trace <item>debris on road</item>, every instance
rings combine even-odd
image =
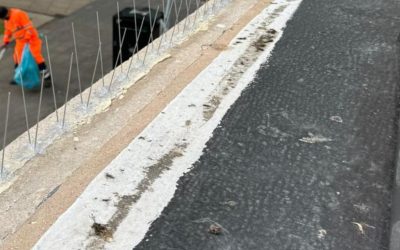
[[[311,133],[308,133],[309,137],[304,137],[298,140],[305,143],[313,144],[317,143],[330,142],[333,140],[320,135],[315,135]]]
[[[218,235],[222,234],[222,227],[218,226],[220,225],[212,224],[209,228],[208,232],[211,234]]]

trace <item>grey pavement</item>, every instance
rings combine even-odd
[[[18,8],[28,12],[32,20],[36,27],[38,27],[52,20],[53,18],[58,17],[66,16],[80,9],[86,5],[97,0],[32,0],[28,1],[24,0],[0,0],[0,5],[12,8]]]
[[[55,19],[39,28],[39,32],[48,37],[53,70],[53,77],[55,84],[57,103],[58,107],[64,103],[68,76],[69,59],[71,54],[74,50],[73,45],[71,23],[74,22],[79,55],[81,79],[83,90],[90,86],[92,76],[98,48],[98,41],[96,17],[96,11],[99,11],[103,50],[104,65],[105,73],[108,73],[112,67],[112,16],[117,13],[116,0],[97,0],[80,9],[67,17]],[[13,75],[13,63],[11,57],[12,52],[10,49],[0,63],[0,141],[3,141],[4,122],[6,111],[7,93],[11,91],[11,109],[7,142],[9,143],[26,130],[22,93],[19,87],[8,85]],[[38,91],[31,91],[26,93],[27,105],[30,126],[36,125],[36,118],[38,109],[39,95]],[[43,98],[41,114],[41,119],[54,111],[54,104],[51,89],[45,89]],[[72,77],[69,98],[76,96],[79,92],[77,77],[77,73],[74,64],[74,69]],[[120,9],[132,6],[132,0],[119,0]],[[136,0],[137,8],[146,7],[148,2],[147,0]],[[151,0],[152,7],[163,2],[160,0]],[[180,19],[184,17],[185,11],[181,11]],[[43,54],[47,58],[45,47],[43,45]],[[99,69],[96,80],[101,77]]]
[[[9,7],[13,7],[22,9],[26,11],[33,12],[45,15],[54,16],[65,16],[70,14],[78,10],[84,6],[96,0],[0,0],[0,4]]]
[[[256,78],[227,114],[191,171],[181,178],[174,197],[158,219],[153,223],[145,238],[135,249],[234,249],[292,249],[383,250],[389,248],[391,205],[397,146],[399,69],[396,39],[400,25],[398,0],[366,0],[304,0],[298,11],[288,25],[282,38],[278,43],[268,63],[262,66]],[[213,223],[223,227],[221,235],[209,234],[208,229]],[[313,142],[310,138],[326,138]]]
[[[28,12],[30,18],[35,26],[35,27],[39,27],[45,24],[46,23],[51,22],[49,21],[53,20],[53,17],[48,15],[44,15],[36,13]]]

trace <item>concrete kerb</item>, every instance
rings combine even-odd
[[[144,76],[158,63],[169,57],[168,51],[169,47],[165,45],[161,47],[160,54],[154,53],[150,53],[147,57],[145,64],[139,63],[133,64],[129,76],[125,73],[116,75],[113,81],[111,91],[108,93],[108,87],[112,78],[112,71],[105,75],[104,79],[106,86],[102,87],[103,79],[99,80],[93,85],[90,106],[82,105],[81,100],[79,95],[71,99],[68,103],[66,124],[64,128],[57,121],[55,112],[43,119],[40,123],[41,128],[38,134],[38,146],[36,150],[27,141],[27,132],[21,135],[6,147],[5,166],[5,174],[0,182],[0,193],[8,189],[17,178],[15,173],[25,165],[29,161],[39,154],[43,154],[48,146],[66,133],[72,131],[80,125],[90,123],[92,118],[96,115],[108,110],[114,99],[122,98],[125,92]],[[192,29],[185,34],[176,34],[173,38],[172,45],[177,45],[183,43],[192,34],[204,28],[212,17],[214,13],[210,13],[209,5],[221,1],[217,0],[210,0],[208,6],[204,5],[199,8],[200,13],[207,13],[203,19],[198,19],[197,23],[192,25]],[[130,61],[129,59],[116,69],[116,72],[120,72],[120,68],[128,69]],[[133,60],[144,57],[145,49],[143,49],[133,56]],[[83,100],[87,100],[89,93],[89,88],[82,93]],[[180,31],[185,24],[185,18],[177,24]],[[157,48],[160,41],[160,37],[154,41],[154,47]],[[57,109],[60,114],[64,111],[65,105]],[[165,34],[168,37],[172,35],[172,29]],[[193,19],[195,12],[186,18]]]

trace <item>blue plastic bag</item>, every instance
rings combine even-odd
[[[39,88],[41,83],[40,79],[40,75],[38,66],[30,50],[29,45],[30,44],[26,44],[23,50],[21,62],[15,70],[14,79],[14,80],[18,85],[22,86],[22,85],[27,89],[31,90]]]

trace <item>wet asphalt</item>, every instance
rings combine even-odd
[[[191,171],[181,178],[175,195],[160,217],[153,222],[145,238],[135,249],[296,249],[313,250],[327,249],[380,250],[389,248],[391,205],[397,146],[399,59],[397,36],[400,29],[400,6],[397,0],[304,0],[287,27],[282,38],[278,43],[268,63],[262,66],[254,80],[228,112]],[[221,228],[221,235],[209,234],[209,227],[214,224]]]

